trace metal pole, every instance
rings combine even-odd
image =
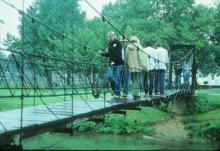
[[[36,92],[36,70],[35,72],[36,60],[35,56],[36,54],[36,49],[35,44],[36,46],[35,32],[35,21],[36,20],[32,19],[33,27],[33,42],[34,56],[34,66],[33,70],[34,76],[34,100],[33,104],[35,107],[36,103],[36,96],[35,98]]]
[[[74,81],[74,76],[73,78],[74,74],[74,67],[73,69],[74,65],[73,60],[74,59],[73,52],[72,52],[72,56],[71,71],[71,87],[72,91],[71,100],[71,112],[72,116],[71,123],[71,136],[73,136],[73,122],[74,108],[74,103],[73,105],[74,101],[73,103],[74,99],[74,90],[73,92],[74,86],[73,87]],[[73,46],[73,42],[72,45],[72,51],[74,50]]]
[[[195,93],[196,85],[196,72],[197,71],[196,67],[197,69],[196,64],[196,54],[195,56],[196,53],[195,46],[193,46],[193,56],[192,71],[192,84],[191,91],[193,95]]]
[[[170,86],[168,86],[171,91],[172,89],[172,71],[173,65],[172,61],[173,61],[172,54],[171,50],[172,52],[172,48],[171,46],[170,53],[170,60],[169,73],[169,84],[168,85]]]
[[[2,49],[1,45],[2,41],[1,43],[1,24],[4,24],[4,21],[0,19],[0,46]]]
[[[21,93],[21,111],[20,126],[20,135],[19,142],[19,146],[22,147],[22,135],[23,119],[23,109],[24,93],[24,54],[23,56],[24,50],[24,0],[22,0],[22,37],[21,35],[22,39],[22,51],[21,56],[22,62],[21,77],[22,86]]]
[[[69,73],[68,72],[68,69],[66,69],[67,70],[67,74],[65,73],[65,69],[64,70],[64,83],[63,81],[64,85],[64,94],[67,94],[66,93],[66,89],[65,85],[67,84],[67,78],[69,78],[65,76]],[[65,58],[64,54],[65,44],[64,43],[65,37],[63,32],[62,39],[62,51],[63,55],[62,53],[64,60]],[[66,96],[64,95],[64,102],[66,100]]]

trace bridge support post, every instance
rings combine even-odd
[[[127,107],[129,108],[125,108],[125,110],[132,110],[141,111],[141,108],[139,107]]]
[[[196,85],[196,75],[197,71],[196,58],[196,54],[195,45],[193,48],[193,55],[192,70],[192,84],[191,91],[193,95],[195,93]]]
[[[23,148],[23,147],[19,142],[19,136],[17,136],[17,139],[12,139],[14,138],[5,136],[5,138],[0,139],[0,150],[22,150]]]
[[[169,102],[167,110],[170,112],[174,113],[178,115],[183,115],[187,112],[190,107],[190,103],[192,103],[195,99],[195,97],[191,95],[185,95],[187,96],[182,96],[174,100]]]
[[[171,51],[173,50],[170,50],[170,63],[171,61],[169,68],[169,76],[168,85],[168,89],[172,90],[172,73],[173,75],[172,71],[173,67],[172,59],[172,55]],[[172,49],[172,48],[171,47],[171,49]]]
[[[113,111],[112,114],[121,114],[125,116],[126,116],[126,111],[122,111],[118,110],[117,111]]]

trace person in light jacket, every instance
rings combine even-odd
[[[155,86],[156,80],[156,74],[157,74],[155,70],[156,70],[157,63],[158,57],[156,51],[152,46],[152,42],[151,41],[147,41],[146,44],[146,48],[144,48],[144,52],[148,55],[149,69],[148,67],[149,71],[147,76],[144,76],[144,85],[147,90],[148,84],[147,80],[148,82],[149,80],[149,95],[152,96],[153,91],[153,89],[156,94],[157,92],[157,86]],[[145,90],[145,95],[147,94]]]
[[[140,74],[143,70],[147,71],[149,67],[148,66],[148,62],[146,62],[146,58],[144,61],[144,56],[143,49],[142,45],[141,45],[139,40],[136,36],[132,36],[130,39],[131,43],[127,45],[127,47],[125,53],[125,63],[128,67],[131,74],[131,79],[133,87],[133,95],[134,99],[136,99],[140,98],[140,87],[141,82]]]
[[[158,67],[157,71],[158,75],[159,87],[160,95],[164,95],[164,91],[165,75],[166,70],[167,72],[169,60],[168,54],[168,52],[165,48],[161,47],[161,46],[160,42],[157,42],[157,50],[156,48],[157,55],[159,59],[158,63]]]

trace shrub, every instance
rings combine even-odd
[[[80,132],[87,132],[95,129],[96,127],[96,123],[91,121],[76,121],[78,122],[74,122],[73,127],[74,129],[79,131]]]
[[[198,94],[195,101],[191,102],[188,107],[188,113],[192,114],[193,113],[201,113],[209,111],[213,109],[213,108],[209,103],[207,98],[207,94],[202,93],[198,93]]]
[[[128,117],[111,115],[107,115],[105,118],[105,123],[103,124],[97,124],[93,122],[89,121],[80,121],[74,122],[74,128],[80,132],[87,132],[93,130],[97,132],[104,133],[119,134],[123,134],[140,133],[152,133],[154,130],[154,128],[149,125],[147,125],[143,122],[137,122],[136,120],[132,120],[132,119]]]
[[[215,140],[220,140],[220,122],[215,122],[217,123],[210,123],[207,127],[206,126],[202,132],[205,137],[212,140],[214,139]]]
[[[208,81],[204,81],[203,84],[206,85],[208,84]]]

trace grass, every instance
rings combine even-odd
[[[190,115],[184,118],[186,119],[184,121],[187,123],[193,122],[196,123],[202,123],[213,122],[220,121],[220,115],[219,117],[220,113],[220,109],[215,109],[217,110],[210,111],[208,112],[195,115]]]
[[[150,107],[143,107],[141,109],[143,110],[139,111],[127,111],[127,116],[132,119],[134,120],[141,121],[145,123],[154,123],[156,122],[167,118],[170,117],[168,113],[164,112],[154,108]]]
[[[215,110],[204,113],[201,114],[188,116],[184,118],[185,127],[191,131],[190,135],[193,141],[203,142],[213,140],[220,140],[220,109],[215,109]]]
[[[213,109],[208,111],[203,113],[192,115],[187,116],[183,119],[186,128],[191,130],[192,132],[191,134],[192,140],[196,141],[200,141],[215,140],[220,140],[220,107],[220,90],[218,89],[212,89],[210,90],[200,90],[196,92],[197,95],[201,94],[201,93],[206,95],[208,104],[216,107],[215,108],[211,108],[209,109]]]
[[[198,90],[197,89],[196,94],[201,93],[203,93],[207,95],[208,102],[213,105],[220,105],[220,89],[201,89],[203,90]]]
[[[77,121],[73,122],[74,128],[77,132],[83,132],[83,133],[92,131],[97,133],[106,134],[137,134],[135,133],[153,134],[155,130],[153,126],[154,123],[168,118],[170,116],[169,114],[154,108],[148,107],[141,107],[141,111],[137,111],[127,110],[126,113],[127,113],[125,117],[122,115],[109,114],[105,115],[105,122],[103,123],[97,123],[90,121]]]

